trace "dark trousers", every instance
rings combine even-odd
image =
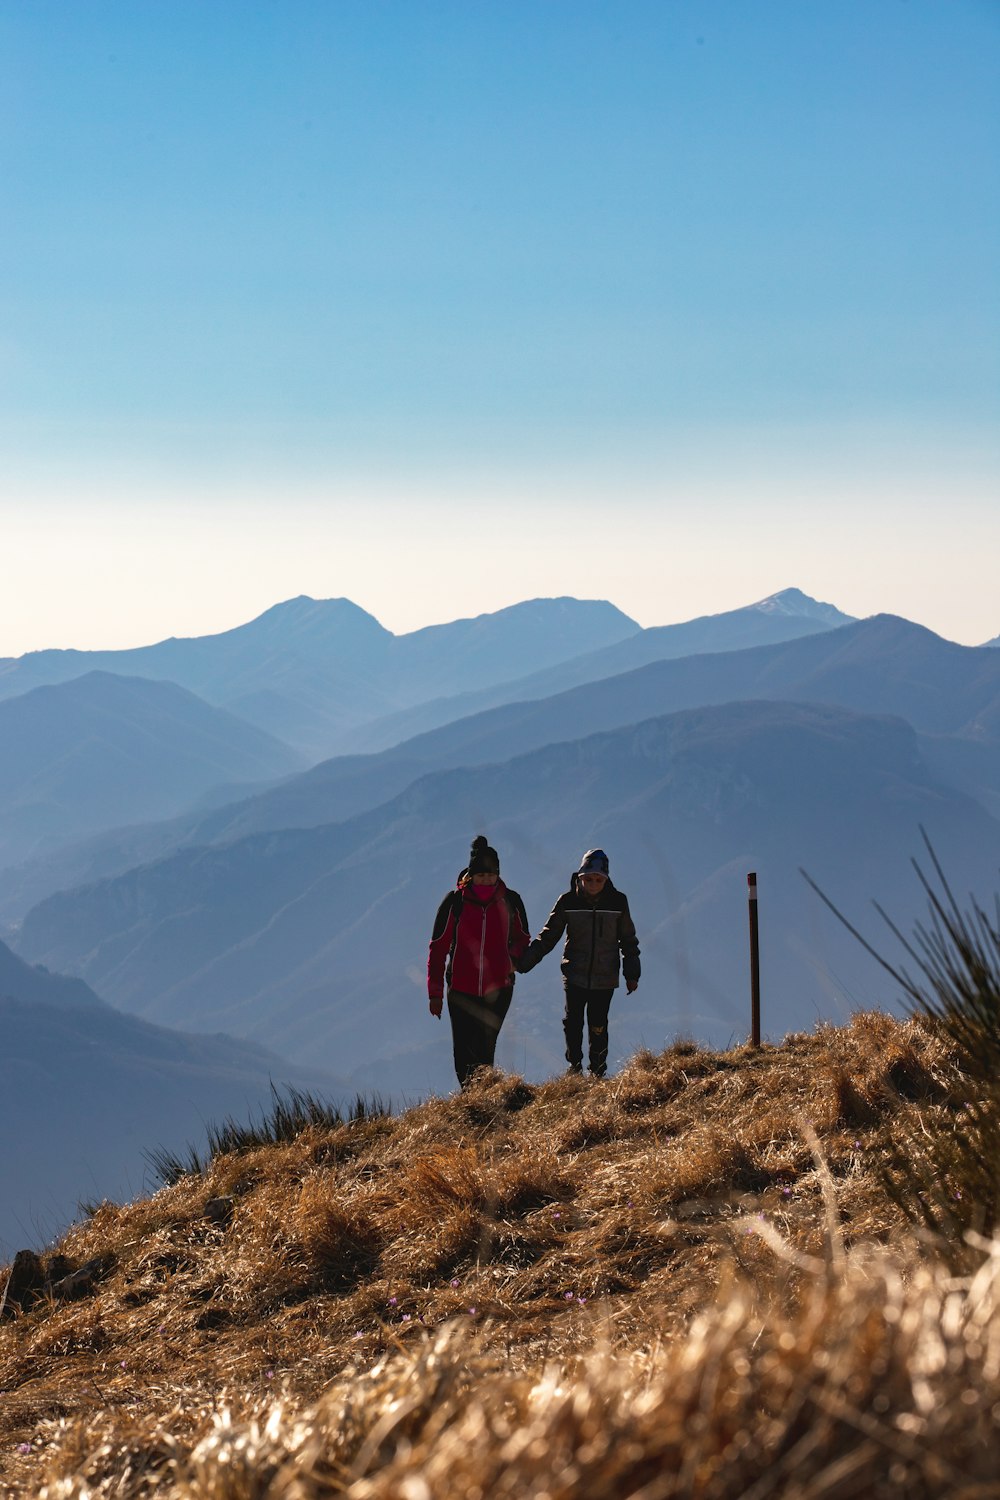
[[[613,989],[587,989],[566,985],[565,993],[564,1031],[566,1042],[566,1058],[572,1069],[581,1070],[583,1055],[583,1026],[586,1017],[588,1031],[590,1072],[600,1078],[606,1073],[608,1050],[608,1018]]]
[[[509,986],[482,997],[468,995],[449,988],[447,1000],[452,1029],[455,1069],[459,1083],[464,1088],[478,1066],[493,1066],[498,1034],[511,1002],[513,987]]]

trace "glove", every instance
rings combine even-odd
[[[443,1002],[442,998],[429,998],[429,1010],[431,1015],[436,1018],[441,1018],[443,1007]]]
[[[626,985],[627,993],[631,994],[638,988],[638,980],[627,980]]]

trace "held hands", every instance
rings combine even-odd
[[[634,993],[638,986],[638,980],[626,980],[626,987],[627,993],[631,994]]]
[[[443,1002],[441,998],[431,998],[429,1001],[429,1010],[431,1015],[436,1018],[440,1018],[442,1014]]]

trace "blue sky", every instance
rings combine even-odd
[[[548,593],[609,597],[646,625],[729,608],[793,583],[858,615],[889,608],[970,643],[1000,632],[1000,65],[1000,6],[993,0],[615,0],[610,3],[288,0],[166,4],[0,0],[0,506],[8,583],[0,600],[0,655],[56,644],[116,645],[228,627],[291,594],[348,595],[399,630]]]

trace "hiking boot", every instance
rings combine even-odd
[[[574,1064],[572,1063],[567,1067],[565,1076],[582,1076],[583,1071],[582,1064]]]

